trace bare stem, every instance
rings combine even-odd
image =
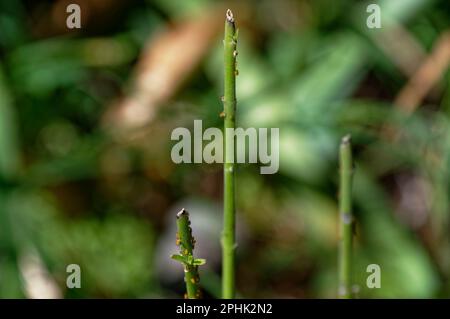
[[[225,24],[224,49],[224,129],[225,133],[224,146],[226,159],[224,163],[224,220],[222,238],[222,296],[226,299],[230,299],[235,297],[235,249],[236,245],[235,238],[235,175],[234,152],[234,135],[231,137],[233,140],[229,140],[226,133],[227,129],[235,129],[236,95],[235,87],[236,79],[236,59],[237,53],[236,49],[237,43],[237,37],[234,17],[232,11],[227,9]]]
[[[351,145],[351,138],[349,134],[342,139],[340,147],[340,180],[339,203],[340,225],[340,239],[338,263],[339,269],[339,289],[338,294],[340,298],[347,299],[351,299],[351,293],[352,251],[353,223],[351,192],[352,186],[352,179],[353,167]]]

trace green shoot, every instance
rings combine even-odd
[[[352,297],[351,292],[352,281],[351,277],[352,269],[352,248],[353,226],[352,203],[352,198],[351,194],[352,184],[353,164],[351,146],[351,136],[347,134],[342,140],[340,146],[340,179],[339,202],[340,228],[339,226],[340,238],[338,263],[339,269],[339,279],[338,294],[340,298],[349,299]]]
[[[177,214],[177,238],[176,240],[177,244],[180,248],[180,253],[176,255],[172,255],[171,258],[183,264],[187,294],[184,296],[188,299],[197,299],[201,298],[200,278],[198,272],[198,266],[204,265],[206,261],[203,259],[194,258],[193,253],[195,244],[195,240],[192,235],[192,230],[190,226],[189,214],[184,208]]]
[[[226,133],[227,129],[235,129],[236,91],[235,87],[237,71],[236,67],[237,47],[237,35],[233,13],[227,9],[225,24],[224,49],[224,95],[223,99],[224,105],[224,125],[225,137],[224,142],[225,146],[224,177],[224,220],[222,238],[222,295],[224,299],[230,299],[235,297],[235,249],[236,245],[235,238],[235,176],[234,153],[234,141],[229,141]]]

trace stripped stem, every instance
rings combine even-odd
[[[224,128],[225,134],[224,145],[225,154],[226,158],[224,162],[224,220],[222,236],[222,297],[225,299],[230,299],[235,297],[235,249],[236,245],[235,238],[235,178],[234,155],[234,135],[228,136],[227,131],[235,128],[236,94],[235,87],[237,70],[236,67],[236,59],[237,53],[236,49],[237,43],[237,36],[234,18],[232,11],[227,9],[225,24],[224,49],[224,95],[223,99],[224,107]]]
[[[353,222],[351,193],[353,168],[351,145],[351,136],[349,135],[343,137],[340,146],[340,189],[339,194],[340,234],[339,255],[338,259],[339,267],[339,286],[338,294],[340,298],[349,299],[352,297],[351,291],[352,253]]]
[[[192,230],[190,226],[189,213],[183,208],[177,215],[177,237],[176,242],[180,249],[180,253],[177,255],[171,255],[172,259],[179,261],[184,267],[184,278],[186,285],[186,293],[185,298],[190,299],[197,299],[201,298],[200,279],[198,272],[198,266],[205,264],[205,259],[198,259],[194,258],[193,253],[195,242],[192,234]]]

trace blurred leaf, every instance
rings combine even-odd
[[[19,150],[16,125],[15,120],[15,116],[12,103],[12,99],[8,91],[3,73],[2,67],[0,64],[0,177],[8,177],[10,178],[17,174],[20,166]]]
[[[390,297],[401,296],[405,298],[430,298],[436,293],[439,286],[439,281],[434,268],[429,257],[422,247],[420,242],[399,223],[395,221],[385,196],[379,186],[374,183],[369,174],[360,166],[355,175],[354,191],[356,204],[362,209],[356,212],[360,219],[363,227],[364,249],[360,252],[366,256],[367,263],[374,263],[380,265],[382,273],[382,288],[365,292],[375,294],[379,297]],[[356,273],[364,273],[366,265],[361,265],[365,268],[361,269]],[[361,278],[361,288],[365,289],[364,283]]]

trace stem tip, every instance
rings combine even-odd
[[[228,22],[233,23],[234,21],[234,17],[232,11],[229,9],[227,9],[226,14],[226,18]]]
[[[352,135],[348,134],[346,135],[345,135],[342,139],[341,143],[344,144],[349,144],[351,141],[351,136]]]
[[[188,215],[188,211],[183,208],[182,207],[181,212],[180,210],[177,214],[177,218],[180,218],[184,215]]]

